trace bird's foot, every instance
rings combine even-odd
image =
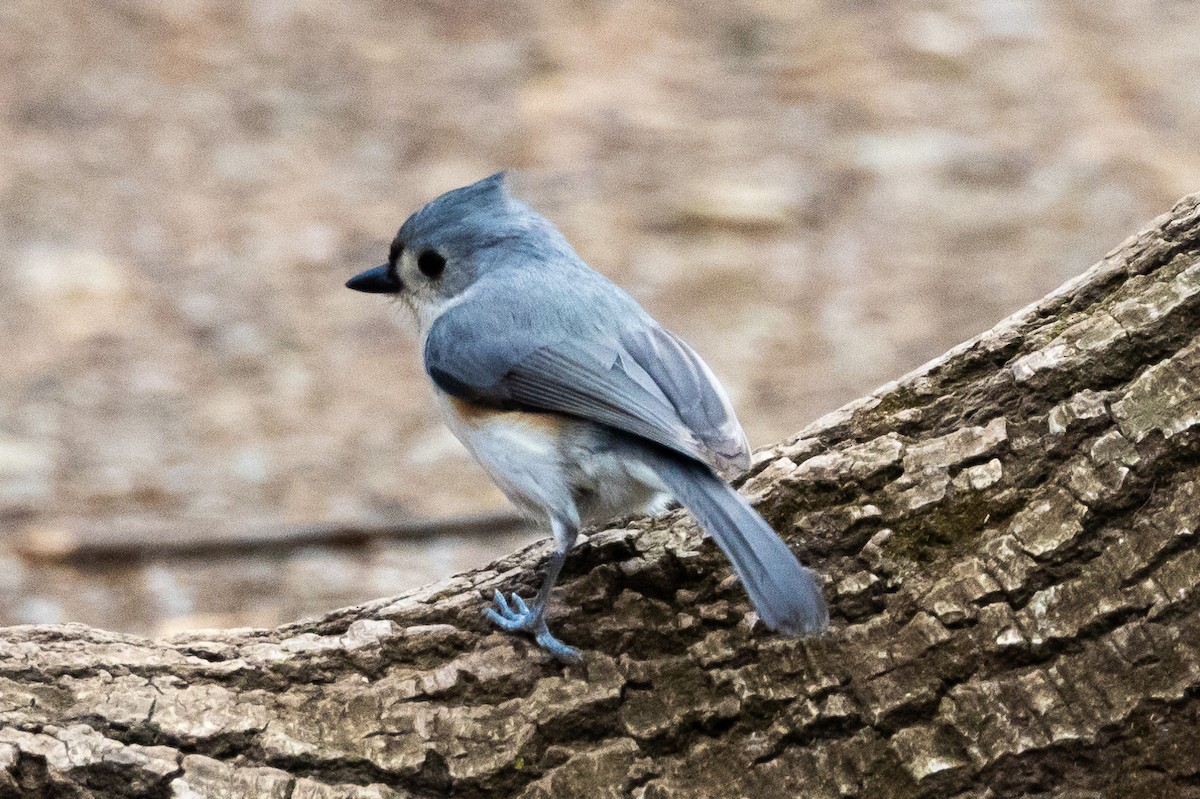
[[[510,603],[498,589],[494,595],[494,606],[486,609],[485,614],[498,626],[507,631],[514,632],[525,632],[533,635],[538,645],[555,657],[564,662],[579,662],[583,659],[580,650],[562,643],[549,632],[542,608],[531,609],[521,597],[514,592]]]

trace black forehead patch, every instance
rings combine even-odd
[[[403,251],[403,244],[399,238],[395,238],[392,242],[389,250],[388,263],[394,265],[396,263]]]

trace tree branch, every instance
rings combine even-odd
[[[551,797],[975,797],[1043,795],[1179,795],[1196,784],[1200,677],[1197,522],[1200,517],[1200,196],[1195,194],[1073,282],[932,363],[809,426],[794,440],[761,454],[743,488],[808,563],[827,576],[835,627],[820,640],[785,641],[760,628],[721,556],[680,511],[595,533],[570,557],[551,612],[562,639],[585,650],[584,665],[564,668],[524,640],[492,631],[480,611],[493,588],[531,590],[546,548],[538,546],[423,590],[272,630],[208,630],[157,642],[69,625],[0,629],[0,796]]]

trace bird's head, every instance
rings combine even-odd
[[[503,171],[469,185],[448,192],[434,199],[406,220],[391,243],[387,262],[357,275],[346,283],[347,288],[362,292],[394,295],[413,310],[423,328],[485,275],[509,268],[522,268],[566,254],[574,260],[574,253],[551,223],[511,196]]]

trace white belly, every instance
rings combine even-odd
[[[486,470],[493,481],[517,506],[534,515],[557,514],[576,525],[602,522],[613,517],[649,509],[665,500],[665,488],[651,470],[641,463],[619,455],[610,446],[611,435],[598,425],[556,414],[513,411],[479,413],[438,390],[439,405],[448,426]]]

